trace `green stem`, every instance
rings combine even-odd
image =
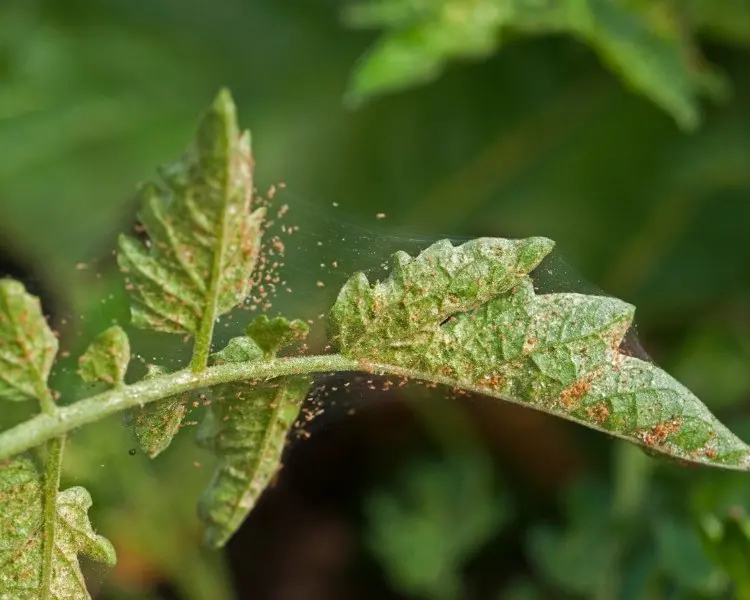
[[[42,413],[0,434],[0,460],[40,445],[48,440],[86,424],[100,420],[105,417],[130,408],[147,404],[175,394],[235,381],[272,378],[284,375],[322,372],[369,371],[359,361],[347,359],[340,355],[281,358],[267,361],[258,361],[243,363],[229,363],[210,367],[199,373],[186,369],[105,392],[79,401],[64,407],[58,407],[54,414]]]
[[[57,499],[59,487],[65,436],[62,435],[48,440],[44,480],[44,494],[43,499],[44,507],[42,568],[40,584],[40,600],[49,600],[52,587],[53,567],[57,513]]]
[[[41,408],[43,413],[50,415],[54,415],[58,408],[51,394],[47,392],[40,396],[39,400]]]
[[[214,322],[212,318],[210,321],[204,318],[201,324],[201,327],[195,338],[192,357],[190,365],[191,370],[196,373],[203,371],[207,365],[213,333]]]
[[[446,376],[412,370],[393,365],[350,359],[338,354],[327,355],[288,357],[269,360],[222,364],[197,372],[190,368],[105,392],[79,401],[62,408],[57,408],[53,414],[43,413],[0,433],[0,460],[40,445],[52,438],[115,413],[181,393],[231,382],[271,379],[285,375],[359,371],[379,375],[388,375],[430,382],[528,407],[528,403],[497,393],[486,387],[473,382],[459,381]],[[603,428],[572,415],[567,411],[531,406],[536,409],[635,444],[639,441],[620,432]],[[710,463],[714,467],[738,471],[750,471],[750,464],[744,462],[738,465]],[[706,464],[702,461],[686,456],[682,461]]]
[[[47,386],[47,382],[45,377],[40,375],[35,386],[38,400],[39,400],[41,410],[44,414],[53,415],[57,412],[58,408],[52,395]]]

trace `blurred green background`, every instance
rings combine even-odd
[[[547,235],[569,267],[555,266],[555,285],[576,291],[598,289],[636,304],[640,340],[653,359],[682,381],[739,434],[750,439],[750,5],[746,0],[386,0],[364,6],[333,0],[180,0],[5,0],[0,7],[0,272],[20,278],[42,299],[72,356],[55,374],[55,386],[72,398],[84,392],[70,367],[85,343],[112,321],[127,324],[127,304],[112,254],[117,233],[135,224],[134,185],[177,156],[190,137],[198,116],[221,85],[232,88],[243,124],[252,129],[259,188],[285,181],[290,223],[302,228],[286,256],[291,292],[272,309],[317,321],[346,275],[356,268],[374,268],[395,249],[414,250],[439,237]],[[93,494],[92,522],[116,546],[120,563],[111,573],[89,569],[90,585],[100,599],[275,599],[656,599],[750,598],[750,477],[674,466],[648,458],[636,449],[542,415],[477,398],[444,399],[445,393],[412,386],[384,394],[365,380],[322,379],[315,399],[327,411],[292,439],[283,473],[223,555],[202,552],[195,503],[211,466],[186,431],[156,462],[127,452],[134,444],[118,418],[72,435],[63,484],[85,484]],[[174,338],[134,332],[134,346],[144,359],[179,364],[186,351]],[[250,317],[241,314],[227,322],[227,337]],[[4,426],[23,415],[2,414]]]

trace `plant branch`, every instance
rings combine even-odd
[[[50,415],[54,415],[57,410],[57,406],[52,396],[49,392],[46,387],[46,381],[44,381],[42,385],[45,387],[39,393],[39,400],[42,411],[46,414]]]
[[[0,434],[0,460],[38,446],[55,437],[123,410],[147,404],[177,394],[221,384],[247,380],[270,379],[286,375],[341,372],[363,372],[379,375],[388,375],[430,382],[528,407],[529,403],[496,393],[490,388],[440,375],[425,373],[392,365],[347,358],[339,354],[279,358],[271,360],[231,363],[209,367],[202,372],[194,372],[189,368],[174,373],[145,380],[84,399],[65,407],[60,408],[52,415],[42,413]],[[605,428],[573,416],[567,411],[531,405],[531,407],[629,442],[644,445],[621,432]],[[682,458],[686,462],[739,471],[750,471],[750,466],[743,463],[737,465],[708,462],[699,456],[694,458]],[[649,445],[651,451],[669,456],[668,451]]]
[[[189,368],[166,375],[146,380],[98,394],[58,409],[54,414],[42,413],[0,434],[0,460],[41,445],[48,440],[81,426],[94,422],[121,411],[152,402],[177,394],[201,388],[205,388],[224,383],[256,379],[268,379],[286,375],[296,374],[369,370],[361,366],[359,361],[347,359],[340,355],[318,355],[239,363],[229,363],[210,367],[200,372],[194,372]]]

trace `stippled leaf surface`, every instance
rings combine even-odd
[[[246,333],[259,346],[266,356],[273,356],[282,348],[297,340],[304,338],[310,329],[306,323],[298,319],[290,321],[283,317],[277,317],[270,319],[265,315],[261,315],[253,320],[247,328]]]
[[[18,600],[38,600],[42,595],[40,588],[42,565],[44,520],[43,477],[34,459],[27,454],[0,463],[0,564],[0,598]],[[90,598],[78,560],[80,554],[94,560],[112,566],[116,558],[114,548],[108,540],[93,531],[87,514],[91,504],[91,497],[83,487],[73,487],[58,493],[55,514],[55,540],[52,558],[52,577],[48,596],[57,600],[78,600]]]
[[[113,386],[118,386],[123,384],[130,357],[130,349],[128,337],[124,330],[118,326],[113,326],[98,335],[92,342],[79,360],[79,371],[83,380],[89,382],[101,381]]]
[[[252,161],[249,133],[240,133],[237,124],[235,106],[228,92],[222,90],[200,122],[196,138],[180,162],[162,171],[161,181],[145,184],[140,191],[142,206],[140,218],[150,238],[146,245],[129,236],[120,236],[118,262],[127,275],[133,323],[137,326],[166,332],[194,334],[245,299],[250,289],[250,279],[260,247],[260,226],[265,209],[251,211],[252,181]]]
[[[8,400],[21,401],[35,398],[41,400],[47,393],[47,379],[58,349],[58,344],[41,311],[39,300],[26,292],[22,284],[11,279],[1,279],[0,284],[0,398]]]
[[[356,101],[381,93],[431,81],[441,73],[448,61],[458,58],[477,58],[487,56],[501,47],[506,40],[519,35],[568,34],[588,44],[630,86],[670,113],[682,127],[691,128],[697,124],[699,116],[698,97],[701,93],[721,94],[724,84],[698,57],[698,51],[678,7],[673,3],[652,0],[648,2],[627,2],[616,0],[444,0],[415,2],[406,0],[375,0],[354,5],[346,15],[352,26],[381,28],[386,31],[356,68],[350,95]]]
[[[212,450],[220,459],[210,482],[199,503],[199,515],[206,524],[204,541],[210,548],[222,547],[239,527],[280,468],[282,455],[287,435],[297,417],[310,385],[310,378],[303,376],[289,376],[266,381],[244,382],[224,385],[213,389],[213,401],[198,431],[198,441],[204,447]],[[225,349],[211,356],[213,364],[262,359],[266,354],[250,336],[232,339]]]
[[[179,430],[188,408],[189,393],[175,395],[128,411],[125,417],[125,423],[131,428],[139,446],[149,457],[154,458],[167,448]],[[151,379],[167,373],[166,369],[157,365],[150,365],[144,379]]]
[[[454,248],[448,241],[438,242],[415,258],[397,252],[389,278],[372,286],[363,274],[354,275],[343,287],[330,315],[334,339],[344,355],[372,363],[395,365],[423,377],[522,404],[599,429],[685,461],[744,469],[750,468],[748,446],[724,427],[689,390],[655,365],[622,353],[619,347],[633,319],[634,307],[618,299],[578,294],[536,294],[529,273],[551,249],[553,243],[540,237],[516,241],[482,238]]]

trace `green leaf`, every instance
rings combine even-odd
[[[159,401],[147,404],[126,413],[125,422],[132,430],[139,446],[150,458],[154,458],[166,449],[179,430],[188,408],[189,394],[184,393],[171,396]],[[157,365],[149,365],[147,374],[144,379],[152,379],[168,372],[165,368]]]
[[[720,597],[726,587],[727,579],[725,575],[706,555],[703,549],[699,533],[693,525],[687,522],[680,522],[675,517],[662,516],[655,525],[654,533],[661,569],[682,586],[694,592],[709,595],[709,597]]]
[[[593,482],[584,481],[575,484],[566,491],[566,514],[568,522],[564,528],[543,524],[530,529],[527,542],[528,553],[536,568],[545,579],[564,591],[584,597],[593,597],[618,575],[621,569],[619,562],[622,540],[612,533],[618,529],[609,509],[611,499],[605,489]]]
[[[750,573],[746,567],[750,558],[750,514],[748,510],[750,503],[750,483],[744,474],[717,474],[712,473],[692,486],[690,503],[700,530],[703,544],[702,548],[708,558],[729,577],[737,597],[744,597],[750,590]]]
[[[57,494],[56,510],[50,516],[55,519],[54,548],[52,554],[52,577],[49,590],[41,590],[45,522],[43,477],[34,460],[26,454],[0,464],[0,496],[3,500],[0,512],[0,530],[2,537],[0,544],[0,596],[17,600],[37,600],[46,592],[52,598],[60,600],[90,599],[78,561],[78,555],[82,554],[96,561],[112,566],[116,561],[115,551],[110,542],[93,531],[87,513],[91,505],[91,497],[83,487],[73,487]]]
[[[41,401],[48,396],[47,381],[58,347],[58,342],[42,314],[39,300],[26,292],[22,284],[11,279],[1,279],[0,284],[0,398],[15,401],[21,401],[35,398]]]
[[[634,308],[618,299],[577,294],[535,294],[529,273],[552,247],[552,242],[541,237],[517,241],[482,238],[454,248],[449,241],[438,242],[413,259],[404,253],[394,255],[392,272],[386,280],[371,286],[364,274],[356,274],[343,287],[330,314],[334,341],[346,357],[406,369],[410,374],[522,404],[598,429],[685,461],[744,469],[750,468],[748,446],[723,426],[691,392],[653,364],[622,354],[618,348],[633,319]]]
[[[223,546],[240,526],[280,468],[286,437],[298,415],[311,381],[308,377],[282,377],[265,383],[224,385],[214,389],[213,403],[198,431],[199,444],[214,451],[219,456],[219,463],[206,490],[200,499],[199,510],[200,517],[207,525],[204,540],[209,547],[216,548]]]
[[[246,330],[246,334],[254,340],[267,357],[274,356],[280,348],[284,347],[296,340],[304,339],[309,331],[308,324],[298,319],[290,321],[283,317],[277,317],[270,319],[265,315],[261,315],[252,321]]]
[[[239,336],[229,340],[226,347],[220,351],[212,354],[210,358],[212,364],[219,364],[237,362],[244,362],[260,360],[265,356],[263,351],[253,338],[243,336]]]
[[[213,401],[198,431],[198,443],[217,454],[219,462],[210,482],[199,503],[199,515],[207,525],[204,541],[207,546],[217,548],[223,546],[240,526],[281,467],[281,460],[286,438],[297,417],[312,380],[305,376],[289,376],[262,382],[241,382],[212,388]],[[251,337],[241,337],[230,340],[227,347],[211,356],[211,363],[242,362],[262,359],[266,354]]]
[[[142,207],[140,217],[150,238],[146,246],[132,237],[120,236],[118,262],[128,278],[133,322],[136,326],[167,332],[209,336],[215,319],[243,301],[250,290],[252,273],[260,247],[261,223],[265,213],[262,207],[250,213],[253,163],[248,132],[240,134],[236,120],[235,106],[228,92],[224,90],[218,94],[213,104],[201,120],[195,140],[180,162],[163,171],[161,181],[144,185],[140,192]]]
[[[607,0],[440,0],[433,2],[410,2],[406,0],[375,0],[349,8],[346,20],[354,27],[380,27],[386,31],[356,68],[348,98],[356,103],[375,95],[425,83],[437,78],[451,59],[482,58],[500,48],[505,40],[520,35],[540,35],[566,33],[589,44],[626,83],[671,114],[683,128],[692,128],[697,124],[699,113],[697,96],[702,93],[716,95],[724,92],[724,82],[699,59],[697,49],[675,6],[662,2],[638,3]]]
[[[123,384],[130,357],[130,349],[128,337],[124,330],[118,326],[113,326],[98,335],[79,359],[79,371],[83,380],[89,382],[101,381],[114,386],[119,386]]]
[[[401,353],[407,361],[414,354],[412,348],[428,345],[433,336],[440,333],[439,324],[456,313],[466,311],[514,288],[525,275],[536,267],[553,246],[553,242],[544,238],[532,238],[522,241],[482,238],[454,248],[450,241],[445,240],[435,243],[414,259],[402,251],[393,255],[393,268],[388,280],[371,287],[365,275],[361,273],[354,276],[344,285],[331,312],[332,334],[346,354],[372,358],[376,361],[392,359],[395,364],[401,364]],[[383,356],[384,347],[391,356]]]

